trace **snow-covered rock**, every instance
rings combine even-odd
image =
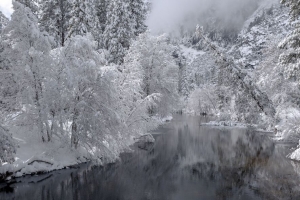
[[[139,148],[144,150],[148,150],[152,148],[155,141],[154,136],[153,138],[152,134],[148,134],[141,136],[135,139],[136,140],[136,144],[138,147]]]

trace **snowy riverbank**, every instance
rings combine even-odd
[[[8,180],[11,177],[19,177],[24,175],[45,172],[62,169],[85,162],[91,159],[91,155],[85,148],[81,147],[77,149],[72,149],[70,145],[62,138],[54,138],[50,143],[44,143],[36,137],[36,134],[34,130],[27,130],[23,126],[22,129],[12,131],[13,133],[13,138],[17,146],[17,148],[13,163],[3,163],[0,169],[0,174],[7,174],[3,178],[8,176]]]
[[[61,138],[54,138],[50,143],[44,143],[36,137],[36,134],[34,130],[26,129],[23,126],[22,129],[11,129],[13,133],[13,138],[17,146],[17,149],[14,162],[10,164],[8,163],[3,163],[0,167],[0,180],[9,180],[14,177],[20,177],[25,175],[34,174],[46,173],[51,171],[64,169],[73,167],[86,162],[94,161],[97,166],[116,161],[119,157],[119,153],[131,150],[129,146],[137,142],[141,147],[145,143],[154,142],[154,139],[150,133],[146,133],[136,137],[132,137],[126,141],[126,148],[121,151],[116,151],[112,146],[110,150],[112,156],[103,158],[104,157],[96,157],[91,150],[80,146],[76,149],[72,149],[68,141]],[[157,124],[161,124],[166,123],[172,120],[172,115],[164,118],[157,118]],[[108,148],[109,144],[107,144]]]
[[[230,127],[245,128],[249,127],[249,124],[242,123],[238,122],[230,121],[211,121],[207,123],[203,123],[200,125],[207,126],[213,126],[226,127]]]

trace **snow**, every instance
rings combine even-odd
[[[45,143],[37,139],[35,131],[29,128],[23,127],[12,127],[11,130],[13,130],[13,137],[17,143],[18,147],[15,157],[15,162],[11,164],[3,163],[0,169],[0,174],[7,172],[7,171],[16,173],[13,176],[19,177],[26,174],[36,173],[41,171],[46,172],[63,168],[85,162],[91,157],[87,150],[81,147],[77,150],[71,149],[70,145],[57,138],[52,141],[53,142]]]
[[[247,128],[248,125],[243,123],[231,121],[211,121],[207,123],[203,123],[200,125],[211,126],[227,127],[245,128]]]
[[[173,118],[173,116],[171,115],[164,117],[160,120],[163,122],[167,122],[172,120]]]

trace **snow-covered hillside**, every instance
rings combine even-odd
[[[252,16],[246,21],[242,30],[237,39],[236,44],[231,47],[229,53],[234,56],[237,61],[242,63],[246,69],[252,69],[256,67],[262,60],[267,47],[274,41],[278,41],[283,39],[291,28],[290,21],[289,23],[288,9],[280,4],[279,2],[267,1],[262,4]]]

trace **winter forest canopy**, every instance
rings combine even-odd
[[[14,0],[13,11],[10,20],[0,13],[0,162],[0,174],[16,163],[20,166],[24,166],[33,159],[50,160],[56,164],[53,168],[64,167],[58,155],[65,154],[76,159],[68,161],[65,165],[75,164],[79,161],[96,160],[100,163],[113,161],[137,139],[164,122],[165,118],[176,113],[195,115],[210,115],[221,121],[231,121],[255,125],[260,128],[274,131],[283,140],[299,140],[300,98],[299,77],[300,73],[299,30],[300,0],[292,0],[243,0],[100,0]],[[19,150],[31,145],[36,145],[40,152],[28,151],[27,159],[19,158]],[[36,169],[24,167],[23,173],[30,173]],[[24,146],[24,137],[28,140]]]

